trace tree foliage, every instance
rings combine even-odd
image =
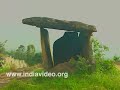
[[[5,45],[7,41],[7,40],[3,42],[0,42],[0,53],[5,53]]]
[[[14,58],[22,60],[26,59],[25,50],[25,46],[24,45],[20,45],[16,51],[14,57]]]
[[[108,72],[112,71],[114,68],[114,64],[112,60],[105,59],[105,52],[110,50],[109,49],[106,45],[101,44],[97,39],[93,38],[92,39],[92,46],[93,54],[93,58],[96,62],[95,67],[96,67],[96,71],[105,73]],[[80,57],[76,60],[72,60],[72,63],[71,61],[70,59],[70,64],[71,62],[73,66],[74,65],[75,68],[76,66],[77,72],[84,74],[82,73],[91,73],[91,68],[90,70],[91,65],[87,63],[87,60],[85,58],[81,57]],[[118,59],[118,57],[114,57],[114,59]]]
[[[116,62],[120,62],[120,56],[115,55],[114,57],[113,55],[113,60]]]
[[[4,63],[3,59],[5,55],[4,56],[5,52],[5,45],[7,41],[7,40],[3,42],[0,42],[0,66],[1,68]]]
[[[12,51],[8,52],[9,55],[16,59],[22,60],[26,60],[25,61],[28,65],[32,65],[36,64],[41,63],[41,53],[36,52],[35,47],[35,46],[31,44],[26,47],[24,45],[20,45],[15,51]]]
[[[27,53],[27,58],[28,60],[32,60],[35,55],[35,49],[34,45],[28,45],[27,48],[26,55]]]
[[[107,47],[107,46],[100,43],[97,39],[93,38],[92,38],[91,42],[92,40],[92,44],[93,56],[95,60],[100,60],[101,59],[102,60],[104,58],[106,50],[107,51],[109,51],[109,47]]]

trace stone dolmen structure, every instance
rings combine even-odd
[[[93,32],[97,32],[96,28],[94,26],[82,23],[82,22],[73,21],[59,20],[51,18],[43,17],[30,17],[32,18],[27,18],[22,20],[22,23],[25,24],[38,27],[39,29],[40,27],[41,38],[42,56],[43,64],[46,69],[50,68],[57,64],[62,63],[69,60],[72,57],[76,57],[74,56],[79,55],[89,60],[89,63],[92,63],[92,48],[90,40],[90,38]],[[50,29],[64,30],[66,31],[63,36],[54,42],[53,47],[53,61],[52,59],[50,47],[49,36],[48,30]]]

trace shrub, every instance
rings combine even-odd
[[[119,62],[120,61],[120,57],[115,55],[113,58],[113,59],[115,62]]]
[[[41,53],[35,53],[35,55],[30,59],[25,60],[26,63],[31,66],[37,64],[41,63],[42,62],[42,58]]]
[[[8,51],[7,53],[8,55],[13,57],[14,58],[19,60],[23,60],[30,66],[40,63],[41,63],[42,58],[41,60],[41,54],[42,53],[38,52],[36,54],[34,45],[28,45],[26,50],[24,45],[20,45],[16,51]]]
[[[99,72],[101,72],[105,73],[113,71],[115,69],[114,62],[111,60],[97,60],[96,63],[96,68],[98,69],[95,69]]]
[[[105,57],[105,52],[110,50],[109,49],[106,45],[101,44],[97,39],[93,38],[92,39],[92,45],[93,53],[93,57],[96,61],[96,69],[99,73],[99,71],[105,73],[113,70],[115,66],[114,65],[113,60],[106,60]],[[114,60],[119,60],[119,58],[115,56],[114,55]]]
[[[19,68],[24,68],[29,66],[25,63],[25,61],[24,60],[20,60],[12,58],[13,57],[7,57],[5,58],[5,62],[4,67],[5,65],[10,67],[11,70],[15,70]]]
[[[70,63],[71,64],[76,68],[76,72],[81,74],[90,73],[91,73],[91,69],[90,71],[91,65],[87,62],[89,61],[84,58],[80,56],[79,55],[77,60],[76,60],[73,58],[71,58]]]
[[[2,67],[4,63],[4,59],[3,61],[4,58],[4,55],[0,53],[0,67]]]
[[[80,57],[76,60],[72,59],[71,61],[70,59],[70,62],[75,68],[76,66],[77,72],[84,73],[91,73],[93,70],[94,68],[94,71],[96,67],[96,70],[104,73],[107,72],[112,71],[114,68],[114,64],[112,60],[105,60],[105,56],[104,58],[105,54],[105,52],[109,50],[110,49],[106,46],[100,43],[97,39],[93,38],[92,39],[92,43],[93,55],[93,59],[95,59],[96,65],[94,63],[92,64],[89,63],[89,60],[87,60],[84,58]],[[116,60],[120,59],[118,57],[114,57],[115,61]]]
[[[7,41],[7,40],[3,42],[0,42],[0,53],[4,54],[5,52],[5,45]]]
[[[0,73],[2,73],[10,71],[10,67],[5,65],[1,67],[0,68]]]
[[[97,39],[93,38],[91,39],[92,43],[92,47],[93,53],[93,58],[96,60],[100,60],[104,59],[105,53],[107,51],[109,51],[109,47],[107,47],[107,46],[100,43]]]

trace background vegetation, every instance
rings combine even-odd
[[[93,38],[92,41],[93,53],[93,57],[96,63],[95,68],[96,66],[96,70],[94,72],[90,73],[89,65],[85,62],[88,61],[84,58],[80,57],[76,60],[71,60],[70,63],[71,64],[76,68],[76,72],[70,74],[69,72],[69,76],[70,77],[66,78],[61,77],[51,78],[35,77],[29,78],[25,80],[17,80],[15,79],[11,81],[8,85],[2,88],[4,90],[62,90],[60,89],[65,90],[119,90],[120,88],[120,72],[116,66],[116,62],[118,62],[120,61],[120,57],[118,56],[114,56],[114,57],[110,59],[106,59],[105,56],[105,52],[110,50],[109,49],[107,46],[103,45],[97,40]],[[20,45],[16,51],[7,52],[7,54],[17,59],[23,60],[24,59],[27,63],[31,65],[33,62],[34,64],[38,63],[37,60],[41,57],[39,53],[35,53],[35,49],[34,45],[28,45],[26,50],[23,45]],[[38,69],[33,69],[34,72],[40,72],[44,70]],[[33,60],[36,60],[34,63]]]
[[[41,63],[41,53],[40,52],[36,52],[35,47],[32,43],[30,46],[29,44],[26,48],[24,45],[20,45],[15,51],[11,50],[13,51],[5,51],[5,49],[3,45],[2,48],[4,48],[0,50],[3,52],[6,52],[4,54],[8,56],[10,56],[14,58],[15,59],[21,60],[25,60],[25,62],[29,65],[34,65],[40,63]]]

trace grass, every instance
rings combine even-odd
[[[4,61],[4,65],[3,63],[2,67],[0,67],[0,73],[4,73],[12,70],[13,71],[19,69],[17,68],[21,68],[28,67],[26,63],[25,64],[24,60],[21,60],[15,59],[11,57],[5,57]]]
[[[120,88],[120,72],[116,70],[112,71],[108,73],[96,72],[89,75],[90,74],[82,74],[82,75],[75,73],[77,74],[70,74],[68,78],[56,78],[58,77],[54,78],[47,78],[43,77],[31,78],[25,81],[19,80],[12,80],[8,85],[1,89],[2,90],[119,90]]]
[[[83,68],[85,68],[85,65],[82,66],[84,67],[80,68],[82,67],[77,67],[79,71],[75,73],[71,74],[69,74],[68,78],[60,77],[51,78],[47,77],[34,77],[26,79],[20,80],[15,79],[11,81],[7,85],[0,89],[1,90],[120,90],[120,70],[117,69],[114,64],[113,61],[107,60],[98,60],[96,63],[96,72],[89,74],[91,73],[80,73],[80,70],[83,69],[82,71],[87,72],[87,66],[85,70]],[[38,69],[34,69],[34,72],[41,72],[44,70],[36,68]],[[78,61],[81,62],[81,63],[75,63],[75,67],[78,64],[79,64],[78,66],[81,66],[83,62],[82,61]]]
[[[10,68],[8,67],[0,67],[0,73],[2,73],[10,71]]]
[[[27,67],[27,65],[24,60],[21,60],[15,59],[11,57],[6,57],[5,60],[4,65],[2,66],[6,65],[10,67],[12,69],[22,68]]]

